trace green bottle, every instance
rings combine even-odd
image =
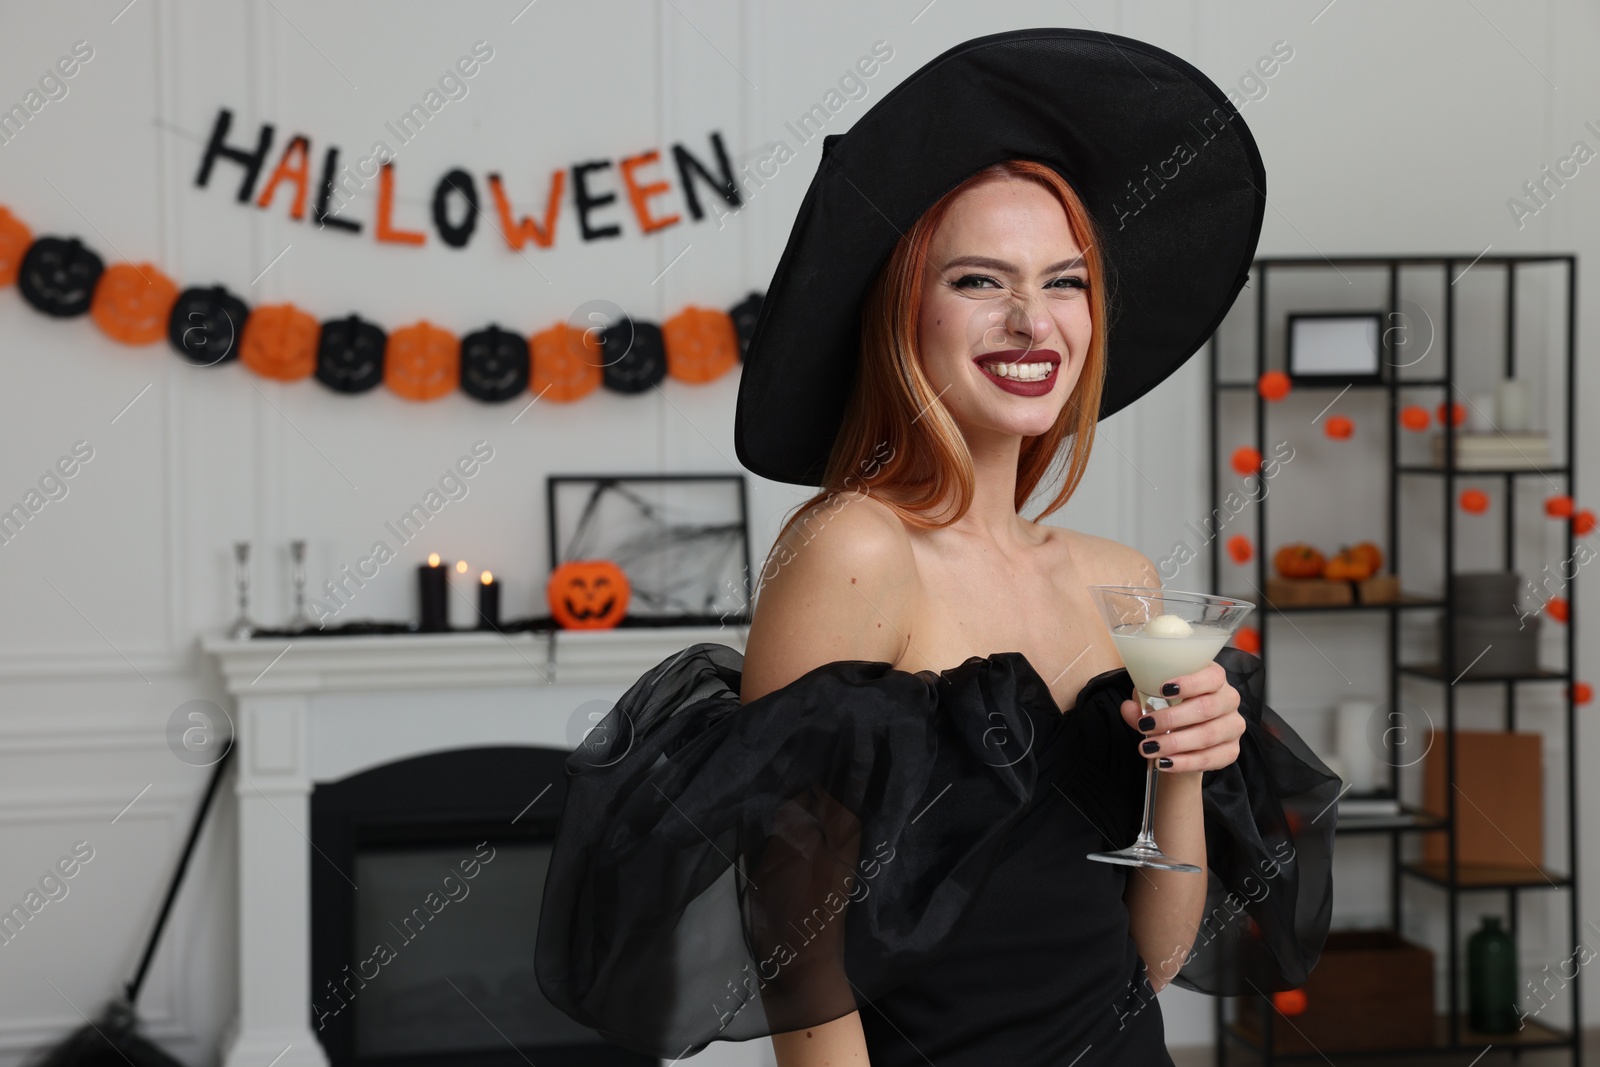
[[[1503,930],[1498,916],[1484,915],[1481,926],[1467,941],[1469,1024],[1474,1031],[1486,1034],[1503,1034],[1517,1031],[1519,1022],[1516,950],[1512,938]]]

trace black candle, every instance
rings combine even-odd
[[[480,576],[478,599],[478,629],[498,630],[500,625],[500,585],[486,569]]]
[[[419,630],[423,632],[441,632],[448,629],[447,599],[447,573],[437,553],[432,553],[427,563],[418,567],[420,611]]]

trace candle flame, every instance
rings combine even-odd
[[[466,561],[462,560],[457,562],[455,569],[459,573],[466,573],[468,569],[468,565]]]
[[[428,565],[434,567],[440,566],[440,556],[436,553],[430,553],[428,560]]]
[[[490,571],[484,570],[480,576],[480,581],[485,585],[491,584],[493,581],[493,577]]]

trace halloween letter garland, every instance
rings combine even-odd
[[[283,381],[313,377],[332,391],[348,394],[368,392],[381,383],[404,398],[425,403],[458,390],[484,403],[501,403],[529,391],[562,403],[578,399],[601,387],[624,396],[644,392],[668,377],[695,384],[716,380],[744,358],[764,297],[756,291],[727,311],[689,305],[661,324],[627,318],[599,330],[580,330],[562,322],[528,337],[496,325],[460,337],[424,320],[390,332],[355,314],[323,321],[290,303],[250,308],[240,297],[220,286],[182,288],[150,263],[114,263],[108,266],[76,237],[34,236],[25,224],[0,205],[0,287],[15,283],[24,300],[43,314],[64,319],[89,314],[102,333],[123,344],[148,345],[165,337],[175,353],[196,367],[237,361],[258,375]],[[446,192],[472,201],[466,183],[452,183]]]

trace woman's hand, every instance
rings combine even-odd
[[[1238,691],[1226,682],[1226,671],[1214,661],[1201,670],[1169,681],[1161,696],[1180,698],[1178,703],[1166,709],[1143,710],[1134,698],[1123,701],[1120,711],[1127,724],[1146,736],[1139,744],[1141,755],[1156,758],[1158,769],[1176,773],[1216,769],[1233,764],[1239,753],[1238,739],[1245,733],[1246,722],[1237,710],[1241,701]]]

